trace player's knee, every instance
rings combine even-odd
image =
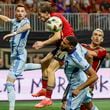
[[[9,73],[7,77],[7,82],[9,82],[14,83],[16,79],[16,76],[13,74]]]
[[[53,72],[54,74],[54,70],[50,69],[52,68],[47,68],[46,73],[49,75],[47,76],[52,75]]]
[[[6,85],[7,93],[9,93],[13,91],[14,91],[14,83],[16,79],[16,76],[13,74],[9,73],[7,77]]]

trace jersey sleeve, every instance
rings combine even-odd
[[[77,50],[82,52],[80,53],[85,57],[86,56],[88,52],[86,48],[85,48],[80,44],[79,43],[76,47]]]
[[[16,20],[15,18],[13,19],[11,19],[11,23],[13,24]]]
[[[71,55],[71,57],[73,61],[76,65],[76,66],[84,71],[87,71],[90,66],[90,65],[84,57],[80,55],[76,52],[73,52],[75,53]]]
[[[82,52],[85,56],[86,56],[88,52],[86,48],[85,48],[81,45],[80,45]]]
[[[31,25],[30,24],[30,21],[26,18],[22,20],[21,25],[22,27],[27,24]]]

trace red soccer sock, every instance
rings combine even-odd
[[[51,99],[51,98],[53,91],[53,90],[55,86],[47,86],[46,93],[46,97]]]
[[[52,94],[53,90],[48,90],[47,88],[46,93],[46,97],[51,99]]]
[[[42,79],[42,88],[46,89],[47,87],[47,79]]]

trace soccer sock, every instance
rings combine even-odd
[[[41,64],[28,63],[26,64],[25,65],[25,66],[24,70],[27,71],[25,70],[30,70],[41,69]]]
[[[53,91],[54,87],[52,87],[48,86],[46,90],[46,96],[47,98],[51,98]]]
[[[42,80],[42,88],[46,89],[47,88],[47,84],[48,78],[47,77],[43,77]]]
[[[12,83],[7,83],[7,91],[9,103],[9,110],[14,110],[15,106],[15,95],[14,84]]]

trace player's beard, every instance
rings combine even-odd
[[[63,51],[68,51],[68,49],[63,47],[64,46],[60,46],[60,49]]]

